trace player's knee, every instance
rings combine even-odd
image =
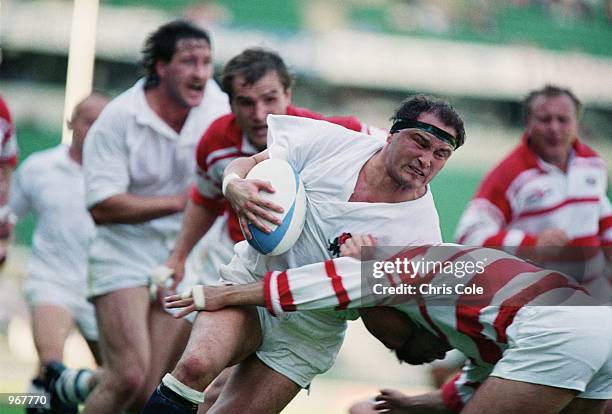
[[[126,367],[125,369],[117,372],[114,372],[110,380],[111,387],[117,396],[124,400],[130,399],[139,393],[140,390],[145,386],[146,378],[146,371],[140,367]]]
[[[214,361],[213,358],[207,358],[202,355],[200,355],[193,353],[195,354],[184,355],[177,365],[176,370],[177,378],[187,383],[198,383],[205,377],[214,377],[224,368]]]

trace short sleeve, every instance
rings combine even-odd
[[[127,192],[129,184],[128,153],[126,142],[126,133],[120,125],[110,123],[110,118],[101,116],[92,127],[86,136],[83,154],[83,167],[85,179],[85,187],[86,203],[89,208],[103,201],[111,196]]]

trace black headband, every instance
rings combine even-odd
[[[400,119],[396,119],[390,130],[390,133],[394,133],[404,129],[413,128],[419,129],[430,133],[453,147],[453,149],[457,149],[459,147],[463,144],[462,140],[435,126],[430,124],[414,120],[407,120],[399,118]]]

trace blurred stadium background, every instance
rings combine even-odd
[[[450,100],[464,116],[468,138],[466,146],[456,153],[432,186],[439,210],[445,239],[451,242],[457,220],[485,171],[515,145],[522,131],[521,100],[529,90],[550,82],[571,88],[585,103],[581,137],[601,154],[608,166],[612,165],[612,0],[285,0],[142,0],[100,0],[93,88],[113,96],[130,86],[139,76],[139,50],[147,33],[174,17],[186,16],[210,30],[218,73],[227,60],[248,46],[265,46],[279,51],[297,77],[293,103],[329,114],[354,114],[371,124],[387,128],[389,115],[400,101],[411,93],[430,93]],[[0,0],[0,45],[2,52],[0,91],[9,104],[15,119],[22,160],[34,152],[60,143],[73,0]],[[356,324],[352,324],[345,346],[333,370],[314,383],[309,397],[304,391],[284,412],[291,413],[343,413],[349,402],[374,392],[381,386],[395,386],[420,392],[430,386],[424,369],[401,366]],[[19,224],[11,257],[0,276],[0,392],[22,392],[34,370],[36,358],[29,334],[27,310],[19,295],[32,230],[32,219]],[[70,365],[92,364],[76,336],[68,342],[67,360]],[[0,413],[11,411],[0,406]]]

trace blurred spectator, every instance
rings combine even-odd
[[[86,341],[99,365],[101,360],[97,342],[98,334],[93,305],[86,300],[87,278],[87,247],[94,230],[94,224],[85,206],[84,188],[82,169],[82,147],[87,132],[106,104],[107,98],[94,93],[76,105],[68,125],[74,133],[70,147],[63,145],[31,155],[16,171],[10,193],[10,207],[19,220],[32,211],[36,219],[36,226],[33,237],[32,256],[28,264],[24,288],[27,302],[31,309],[33,337],[39,359],[39,370],[37,376],[32,382],[31,392],[42,392],[44,367],[53,362],[62,361],[65,342],[75,322]],[[88,386],[90,373],[82,373],[83,386]],[[76,412],[76,406],[61,408],[64,412]],[[52,407],[59,409],[62,405],[59,401],[52,401]]]
[[[612,208],[606,194],[608,173],[605,164],[594,151],[578,139],[578,121],[581,104],[571,91],[554,86],[547,86],[542,89],[531,92],[525,101],[526,119],[525,133],[516,149],[488,173],[460,221],[456,236],[458,243],[473,245],[506,246],[563,246],[569,244],[584,246],[612,245]]]

